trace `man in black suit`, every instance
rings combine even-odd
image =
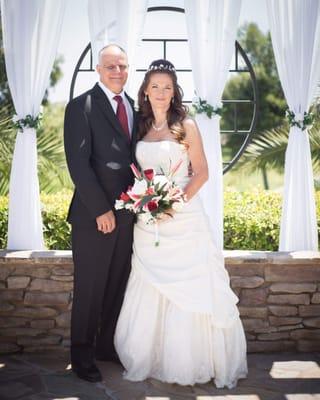
[[[71,327],[71,361],[73,370],[80,378],[93,382],[101,381],[101,374],[94,362],[95,357],[102,360],[114,360],[116,355],[113,343],[114,332],[130,270],[133,228],[133,215],[124,210],[114,211],[114,200],[134,182],[130,164],[134,160],[135,140],[135,114],[132,100],[122,91],[128,77],[128,64],[126,52],[117,45],[108,45],[99,52],[99,63],[96,68],[101,80],[90,90],[69,102],[65,112],[64,135],[67,163],[75,188],[67,219],[72,225],[72,244],[74,267],[74,288]]]

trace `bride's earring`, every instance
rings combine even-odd
[[[171,102],[173,105],[174,103],[174,97],[172,97]]]
[[[148,97],[147,94],[145,94],[144,99],[145,103],[146,102],[148,101]]]

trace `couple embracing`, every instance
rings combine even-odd
[[[100,80],[92,89],[76,98],[67,105],[65,117],[65,148],[68,165],[75,189],[69,212],[68,219],[72,226],[72,245],[74,265],[74,289],[71,325],[71,355],[72,369],[80,378],[93,382],[101,381],[102,376],[94,360],[121,362],[125,369],[125,379],[139,381],[152,377],[165,382],[187,385],[207,382],[213,379],[217,387],[234,387],[247,373],[245,337],[236,304],[238,300],[230,288],[222,252],[216,248],[211,239],[208,223],[198,193],[208,176],[207,164],[199,131],[195,122],[187,116],[187,111],[182,102],[182,90],[178,84],[174,66],[167,60],[155,60],[148,68],[138,94],[139,112],[134,111],[133,101],[123,90],[128,74],[128,62],[126,52],[118,45],[109,45],[100,50],[97,68]],[[154,227],[138,217],[135,223],[133,214],[126,210],[115,210],[115,202],[134,180],[130,163],[134,163],[144,170],[152,168],[159,174],[169,172],[171,166],[181,163],[173,179],[184,191],[186,201],[182,209],[160,217],[157,223],[161,245],[155,246]]]

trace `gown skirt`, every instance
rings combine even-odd
[[[116,349],[125,370],[124,377],[132,381],[141,381],[151,377],[164,382],[188,385],[207,382],[212,379],[218,388],[236,386],[238,379],[246,377],[247,373],[246,348],[246,341],[237,306],[238,299],[231,289],[228,274],[224,266],[223,253],[214,246],[208,222],[200,198],[197,194],[184,207],[171,218],[158,224],[159,245],[155,247],[155,226],[146,224],[138,218],[134,231],[132,267],[121,312],[118,321],[114,340]],[[163,146],[166,151],[170,153],[170,163],[180,155],[181,145],[175,142]],[[159,154],[158,150],[156,157],[150,157],[150,146],[138,146],[137,155],[139,160],[139,149],[147,147],[150,161],[143,164],[146,170]],[[185,175],[177,178],[178,183],[182,186],[186,184],[188,179]]]

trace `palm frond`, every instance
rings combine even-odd
[[[237,169],[241,168],[242,169],[249,172],[253,172],[260,169],[275,169],[280,172],[284,171],[285,155],[288,142],[288,137],[289,129],[287,125],[284,125],[277,128],[265,131],[250,143],[242,156],[236,166]],[[320,122],[318,121],[309,132],[312,161],[315,172],[320,171]]]
[[[311,128],[309,139],[310,137],[311,156],[314,169],[315,172],[320,172],[320,123],[316,123],[312,129]]]
[[[286,150],[288,139],[288,130],[284,127],[274,129],[265,131],[249,144],[236,166],[237,169],[240,168],[249,172],[253,172],[260,169],[269,168],[274,168],[280,171],[283,170],[285,150]]]
[[[44,114],[43,126],[38,130],[37,135],[38,169],[39,180],[41,191],[48,193],[53,193],[61,190],[65,188],[72,189],[72,184],[67,170],[65,158],[62,135],[63,106],[48,106]],[[9,189],[9,183],[12,159],[14,148],[16,135],[16,131],[13,127],[10,116],[11,112],[2,108],[0,110],[0,195],[7,196]]]

